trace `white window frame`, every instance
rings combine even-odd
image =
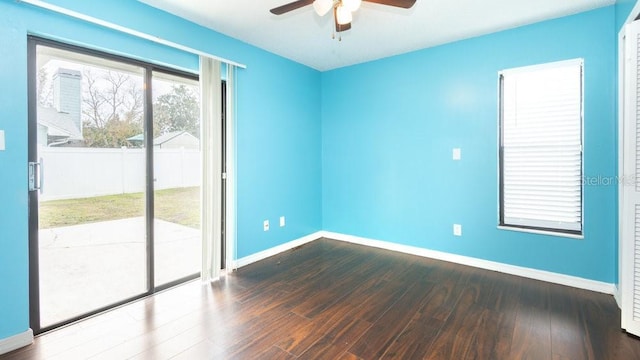
[[[584,158],[583,154],[584,136],[584,59],[573,59],[571,60],[561,61],[504,70],[499,72],[498,83],[498,155],[498,228],[503,229],[577,238],[583,238],[584,224],[584,176]],[[579,134],[580,138],[580,196],[580,218],[579,223],[572,222],[538,221],[534,219],[523,217],[516,218],[512,217],[505,217],[504,170],[504,98],[503,77],[541,71],[547,69],[558,69],[564,67],[575,67],[580,66],[580,130]]]

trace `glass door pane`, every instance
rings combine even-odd
[[[200,194],[201,174],[199,85],[197,80],[155,71],[153,78],[153,121],[154,215],[154,282],[157,287],[198,275],[201,267]]]
[[[138,140],[143,132],[144,68],[88,55],[46,46],[38,45],[36,50],[37,86],[37,155],[42,178],[38,207],[38,260],[40,328],[50,327],[140,295],[148,291],[147,281],[145,199],[145,148]]]

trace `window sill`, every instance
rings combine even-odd
[[[578,235],[559,232],[540,230],[523,228],[508,226],[500,226],[500,225],[496,227],[500,230],[504,230],[511,231],[528,233],[551,236],[568,238],[577,239],[581,240],[584,239],[584,234]]]

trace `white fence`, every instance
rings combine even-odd
[[[61,199],[81,198],[117,194],[141,192],[145,191],[145,149],[132,149],[128,148],[116,149],[39,147],[39,154],[42,163],[43,175],[43,191],[39,199],[43,201]],[[154,186],[155,190],[162,189],[199,186],[201,182],[200,159],[200,150],[186,149],[154,149]]]

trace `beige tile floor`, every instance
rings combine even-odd
[[[146,291],[146,264],[145,225],[143,217],[124,219],[40,230],[39,237],[40,310],[42,326],[47,326],[142,293]],[[155,220],[155,284],[159,285],[200,271],[201,265],[200,230],[161,220]]]

